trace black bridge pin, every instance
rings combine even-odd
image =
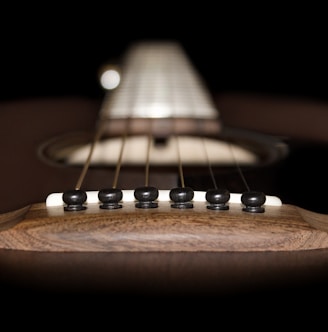
[[[98,197],[100,202],[102,203],[99,207],[103,209],[117,209],[122,208],[122,204],[120,204],[121,199],[122,201],[123,195],[122,190],[115,188],[104,188],[106,189],[101,189],[98,193]]]
[[[84,205],[87,199],[87,195],[85,191],[79,189],[75,189],[73,190],[69,190],[64,192],[62,196],[63,201],[67,204],[64,206],[64,210],[67,211],[78,211],[87,209]]]
[[[173,203],[171,205],[172,208],[177,208],[182,209],[193,208],[193,203],[191,202],[194,196],[194,192],[191,188],[187,187],[177,187],[170,190],[170,195],[169,193],[170,198]]]
[[[263,206],[266,200],[266,196],[263,192],[253,191],[247,191],[247,192],[242,193],[241,200],[244,205],[243,211],[255,213],[263,213],[265,210]]]
[[[138,202],[134,205],[136,206],[134,207],[147,209],[152,208],[156,208],[158,207],[158,203],[154,201],[158,198],[159,194],[159,192],[157,188],[149,186],[142,186],[144,187],[139,187],[135,189],[134,194],[134,196]]]
[[[227,205],[227,204],[230,199],[230,193],[228,190],[221,188],[214,188],[216,189],[211,189],[207,190],[206,195],[206,199],[209,203],[207,206],[208,209],[215,210],[227,210],[229,209],[229,205]]]

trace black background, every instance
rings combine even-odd
[[[150,6],[110,3],[102,5],[95,4],[64,6],[59,4],[55,6],[33,7],[29,5],[12,6],[16,8],[2,8],[0,26],[1,39],[0,68],[0,99],[5,99],[40,96],[81,95],[99,98],[102,92],[99,88],[97,73],[99,66],[107,61],[120,56],[131,41],[142,39],[176,39],[183,45],[213,92],[232,90],[268,92],[325,99],[328,99],[326,82],[328,72],[326,42],[327,28],[325,11],[317,7],[286,6],[282,7],[269,5],[265,8],[258,6],[227,4],[187,6],[157,3]]]

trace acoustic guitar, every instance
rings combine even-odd
[[[157,293],[201,293],[214,294],[285,285],[298,274],[298,281],[319,276],[307,273],[309,261],[316,269],[327,269],[326,250],[328,246],[328,219],[325,215],[283,202],[277,195],[265,191],[274,180],[273,170],[288,154],[288,146],[281,138],[251,130],[229,127],[222,120],[220,111],[181,46],[174,41],[160,42],[136,42],[127,52],[120,67],[107,68],[102,72],[112,85],[102,102],[73,98],[53,100],[41,99],[27,103],[17,102],[14,109],[10,103],[2,108],[4,136],[12,144],[4,149],[4,169],[9,170],[15,179],[4,179],[2,188],[2,213],[0,217],[0,260],[3,284],[43,291],[83,291]],[[8,125],[15,118],[15,131]],[[24,127],[28,131],[27,139],[22,136]],[[30,169],[36,175],[30,179]]]

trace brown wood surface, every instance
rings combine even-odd
[[[44,203],[35,204],[28,208],[19,210],[14,213],[3,214],[0,218],[0,247],[4,249],[56,252],[177,252],[185,251],[192,252],[210,251],[214,252],[227,251],[231,252],[286,251],[321,249],[328,247],[328,217],[300,209],[290,205],[274,206],[267,206],[264,213],[255,213],[243,212],[240,204],[232,203],[228,211],[215,211],[207,209],[205,203],[197,202],[192,209],[175,209],[170,207],[169,202],[159,202],[159,207],[152,209],[139,209],[135,207],[133,202],[128,202],[121,209],[111,210],[100,209],[98,204],[90,204],[86,210],[70,212],[64,211],[63,207],[46,207]]]

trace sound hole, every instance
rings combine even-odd
[[[275,179],[274,173],[274,166],[288,154],[288,146],[282,141],[274,137],[241,130],[224,128],[218,137],[205,137],[206,147],[211,146],[210,159],[214,174],[218,177],[219,184],[227,188],[232,192],[243,192],[245,188],[237,173],[235,157],[247,176],[250,182],[263,191],[268,189],[272,191]],[[91,133],[73,133],[55,138],[39,147],[39,156],[43,161],[56,167],[81,168],[85,161],[92,139]],[[149,180],[151,184],[156,186],[160,189],[169,189],[181,185],[177,170],[177,163],[176,156],[172,151],[172,137],[158,137],[154,136],[152,144]],[[185,182],[195,190],[207,190],[213,186],[208,170],[208,164],[203,152],[204,138],[195,136],[181,136],[180,141],[182,148],[182,161],[184,170]],[[87,179],[87,186],[97,189],[102,188],[105,179],[106,185],[110,183],[115,171],[118,153],[121,143],[121,136],[103,138],[95,149],[90,168],[94,175],[92,181]],[[119,188],[134,189],[142,185],[141,181],[144,177],[145,135],[129,136],[125,154],[122,163],[118,184]],[[231,155],[230,146],[234,147],[234,156]],[[242,152],[239,156],[237,152]]]
[[[204,156],[204,143],[209,153],[211,162],[214,167],[235,167],[236,161],[242,166],[262,166],[274,163],[284,158],[288,152],[288,146],[283,142],[277,138],[265,135],[259,135],[255,133],[239,130],[225,129],[218,137],[202,137],[187,135],[181,135],[179,138],[181,152],[184,165],[189,167],[202,166],[206,166],[207,162]],[[39,155],[45,162],[53,164],[69,166],[81,166],[84,164],[91,146],[92,136],[90,133],[74,133],[72,134],[64,135],[44,143],[39,150]],[[91,167],[102,167],[107,166],[111,167],[116,165],[117,160],[122,141],[122,137],[108,137],[100,141],[95,148],[91,163]],[[172,137],[158,137],[154,136],[152,144],[151,157],[151,165],[170,167],[176,165],[177,160],[174,143]],[[142,166],[144,163],[145,150],[147,146],[147,136],[143,135],[128,136],[123,157],[123,164],[130,166]]]

